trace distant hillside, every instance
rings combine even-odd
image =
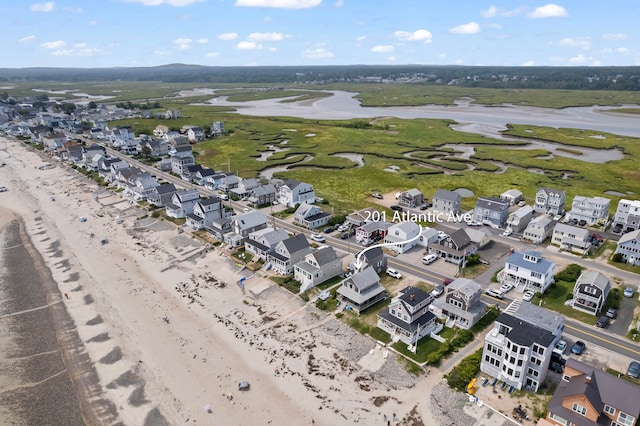
[[[374,66],[356,65],[348,66],[216,67],[180,64],[170,64],[153,67],[109,68],[24,68],[16,69],[0,68],[0,81],[58,81],[63,82],[100,81],[151,81],[176,82],[277,84],[297,83],[322,84],[343,82],[372,83],[408,83],[464,86],[468,87],[582,90],[617,90],[640,91],[640,67],[503,67],[411,65],[393,66]]]

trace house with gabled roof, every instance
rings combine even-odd
[[[147,199],[149,203],[159,207],[165,206],[166,204],[171,202],[173,195],[177,190],[173,183],[164,183],[160,185],[155,187]]]
[[[193,163],[195,164],[186,165],[182,168],[182,172],[181,177],[184,180],[188,182],[192,182],[194,177],[205,168],[201,164],[197,164]]]
[[[445,292],[444,296],[434,301],[430,306],[430,310],[439,318],[445,320],[447,327],[457,327],[468,330],[482,318],[486,312],[486,304],[481,300],[482,290],[481,285],[472,280],[464,278],[457,278],[445,288]]]
[[[199,126],[190,126],[186,132],[187,137],[191,143],[196,142],[197,142],[201,141],[205,139],[205,132],[203,128]]]
[[[529,240],[535,244],[539,244],[551,236],[556,222],[552,220],[549,216],[545,215],[540,215],[531,220],[522,235],[523,239]]]
[[[250,233],[245,240],[245,251],[257,256],[261,260],[266,261],[269,252],[273,250],[277,244],[290,236],[286,230],[282,228],[275,228],[267,227]]]
[[[567,213],[566,218],[571,220],[575,219],[579,221],[584,220],[589,225],[593,225],[599,222],[605,223],[609,218],[610,199],[602,197],[595,197],[575,196],[572,202],[571,210]]]
[[[561,380],[547,406],[547,414],[545,420],[548,424],[561,426],[568,425],[636,425],[640,416],[640,386],[604,371],[572,358],[568,358],[564,367]]]
[[[294,223],[308,229],[315,229],[328,224],[331,214],[323,211],[320,207],[310,204],[301,204],[296,210],[294,214]]]
[[[182,176],[184,171],[187,167],[195,164],[195,160],[190,146],[189,149],[181,149],[177,150],[171,154],[171,171],[179,176]]]
[[[630,264],[635,265],[640,265],[640,229],[635,231],[629,232],[621,236],[617,243],[615,254],[621,254],[624,261]]]
[[[204,186],[207,178],[214,175],[216,172],[212,169],[204,167],[202,167],[193,174],[192,174],[191,178],[192,182],[198,185],[203,186]]]
[[[401,290],[396,297],[391,300],[387,310],[379,313],[378,316],[377,327],[389,333],[393,341],[401,341],[409,345],[416,345],[420,339],[433,333],[436,334],[441,330],[443,326],[437,323],[435,315],[428,310],[429,305],[434,299],[432,295],[419,288],[408,286]]]
[[[473,212],[473,218],[476,222],[489,225],[495,228],[502,228],[506,222],[509,212],[509,202],[495,197],[478,197]]]
[[[248,201],[257,207],[267,205],[272,205],[276,200],[276,190],[273,184],[268,183],[270,184],[260,185],[252,189]]]
[[[361,226],[368,222],[377,221],[381,220],[379,210],[373,207],[369,207],[352,213],[347,216],[345,222],[350,225],[357,227]]]
[[[218,188],[219,191],[226,192],[228,193],[239,185],[240,179],[239,177],[232,173],[223,173]]]
[[[447,214],[459,214],[461,211],[461,196],[458,192],[448,190],[438,189],[433,197],[433,204],[432,209],[435,211]]]
[[[509,215],[506,222],[507,226],[515,233],[520,233],[524,231],[533,217],[533,209],[530,205],[526,205],[521,207]]]
[[[243,198],[248,197],[253,189],[259,186],[259,182],[254,178],[240,178],[236,187],[230,190],[230,193],[234,195],[239,199]]]
[[[201,199],[199,192],[195,189],[177,190],[173,195],[170,203],[165,206],[167,216],[175,218],[185,218],[187,215],[192,213],[195,205]]]
[[[612,227],[620,226],[623,230],[628,232],[636,230],[640,228],[640,200],[635,200],[621,199],[618,204],[616,212],[613,219]]]
[[[329,246],[323,246],[304,256],[303,260],[294,264],[293,272],[295,280],[301,283],[300,292],[306,291],[342,273],[342,259],[338,256],[333,247]]]
[[[210,176],[207,176],[204,180],[204,186],[208,189],[212,191],[219,190],[221,185],[224,181],[227,176],[234,175],[230,172],[217,172]]]
[[[297,234],[279,242],[276,246],[267,256],[267,261],[272,267],[275,272],[285,276],[293,273],[293,268],[295,264],[302,261],[307,254],[311,253],[313,249],[310,245],[304,234]]]
[[[278,200],[280,204],[289,207],[294,207],[298,204],[313,203],[315,202],[315,193],[312,185],[293,179],[289,179],[276,186],[278,193]]]
[[[551,239],[551,244],[558,246],[562,249],[584,255],[588,253],[592,246],[592,236],[590,231],[586,228],[574,226],[563,223],[557,223],[553,229],[553,233]]]
[[[385,289],[380,283],[379,277],[372,267],[368,266],[363,269],[356,272],[342,282],[336,293],[336,296],[340,303],[345,305],[347,310],[352,310],[359,314],[368,308],[389,297]]]
[[[388,222],[382,221],[375,222],[369,222],[362,225],[357,228],[355,236],[356,238],[356,242],[360,243],[366,246],[370,244],[375,241],[380,241],[384,239],[388,233],[388,231],[392,224]]]
[[[585,271],[580,275],[575,284],[573,291],[572,307],[577,310],[596,316],[603,308],[611,288],[610,280],[602,273],[595,271]]]
[[[501,284],[510,284],[514,286],[517,291],[523,292],[529,290],[535,293],[543,293],[555,282],[554,277],[556,269],[556,264],[549,260],[543,258],[540,252],[531,250],[523,252],[514,251],[507,259],[505,263],[505,267],[498,273],[497,278]]]
[[[459,228],[444,239],[434,244],[429,247],[429,252],[437,255],[448,262],[460,265],[468,255],[475,253],[479,249],[477,245],[473,243],[464,228]]]
[[[211,227],[215,219],[230,219],[232,215],[232,211],[226,209],[219,197],[215,196],[205,199],[201,199],[194,205],[192,213],[187,215],[186,225],[195,230],[211,228]]]
[[[564,191],[546,187],[542,187],[537,192],[534,207],[534,211],[538,213],[544,213],[552,215],[556,215],[564,213],[564,207],[566,195]]]
[[[268,227],[269,218],[262,212],[255,210],[238,215],[233,218],[233,227],[234,233],[244,238],[248,237],[250,233]]]
[[[362,269],[367,266],[371,267],[379,274],[387,270],[387,258],[384,252],[380,246],[373,246],[373,247],[364,249],[360,252],[357,257],[363,265],[361,268]]]
[[[404,222],[395,223],[390,226],[386,235],[382,241],[386,244],[394,244],[387,247],[399,254],[406,252],[418,244],[418,236],[420,233],[420,226],[414,222],[408,221]]]
[[[556,312],[545,309],[516,298],[496,319],[493,327],[485,336],[480,368],[482,372],[504,382],[513,389],[537,391],[546,378],[554,346],[560,340],[564,325],[564,317]]]
[[[156,177],[148,173],[144,172],[139,174],[130,180],[131,185],[130,190],[135,200],[147,200],[149,196],[153,194],[155,188],[160,185]]]
[[[398,205],[403,207],[412,208],[420,206],[424,203],[424,195],[417,188],[413,188],[406,191],[401,192],[398,197]]]

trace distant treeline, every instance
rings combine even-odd
[[[40,68],[0,69],[0,81],[53,81],[76,82],[99,81],[161,81],[169,83],[233,83],[256,84],[320,84],[343,83],[403,83],[464,86],[469,87],[539,89],[588,90],[617,90],[640,91],[640,67],[506,67],[484,66],[428,66],[424,65],[378,66],[355,65],[349,66],[213,67],[194,65],[172,64],[155,67],[105,68]]]

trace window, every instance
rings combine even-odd
[[[616,409],[615,408],[605,404],[604,408],[604,412],[611,415],[615,414]]]
[[[550,418],[559,423],[566,426],[567,425],[569,424],[567,420],[553,413],[550,413],[549,416]]]
[[[634,417],[621,411],[618,416],[617,423],[622,425],[629,426],[633,426],[635,421]]]
[[[571,410],[581,415],[585,416],[587,411],[586,407],[584,407],[576,403],[574,403]]]
[[[570,381],[571,377],[567,375],[563,375],[562,380],[568,382]]]

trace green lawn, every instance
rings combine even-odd
[[[399,352],[421,364],[427,361],[427,358],[431,353],[438,352],[445,343],[441,343],[438,341],[429,337],[423,337],[418,343],[415,355],[407,349],[407,344],[400,341],[393,344],[392,347]],[[450,341],[455,335],[457,330],[445,327],[439,334],[439,336]]]

